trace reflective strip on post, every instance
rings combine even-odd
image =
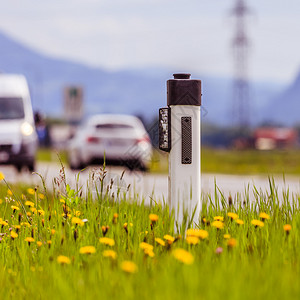
[[[170,108],[166,107],[168,108],[160,108],[159,111],[159,149],[166,152],[170,152],[171,146],[171,139],[170,112]]]

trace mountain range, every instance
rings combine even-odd
[[[166,81],[171,78],[173,73],[180,71],[154,67],[139,69],[112,71],[85,65],[81,63],[49,57],[30,48],[0,32],[0,71],[6,73],[21,73],[25,75],[29,83],[34,109],[52,117],[63,117],[63,90],[65,86],[82,86],[84,93],[84,107],[86,116],[96,113],[123,113],[139,115],[148,120],[154,119],[157,115],[160,107],[166,106]],[[278,85],[278,83],[266,82],[251,82],[250,118],[251,124],[258,124],[264,121],[279,122],[283,124],[292,125],[298,122],[297,109],[299,105],[298,96],[300,92],[300,74],[291,86]],[[198,78],[202,80],[203,94],[202,117],[204,122],[230,126],[233,119],[232,82],[231,78],[223,78],[208,76],[200,74],[192,74],[192,78]]]

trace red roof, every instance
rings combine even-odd
[[[295,129],[287,128],[259,128],[254,131],[254,137],[255,139],[262,138],[266,138],[275,140],[280,141],[295,141],[297,138],[297,132]]]

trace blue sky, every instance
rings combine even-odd
[[[233,34],[233,23],[229,16],[235,0],[113,0],[53,0],[49,1],[31,0],[0,0],[0,30],[35,49],[48,55],[74,60],[94,66],[114,70],[131,68],[164,67],[176,71],[188,71],[193,73],[217,76],[231,76],[233,69],[232,55],[230,49],[230,45]],[[249,78],[259,80],[275,81],[286,83],[293,81],[300,68],[300,42],[298,38],[300,30],[300,0],[247,0],[248,4],[253,10],[253,14],[249,19],[247,25],[251,46],[249,54]]]

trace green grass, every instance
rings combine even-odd
[[[38,148],[38,150],[36,156],[37,161],[42,162],[55,162],[55,163],[59,162],[59,160],[60,159],[62,162],[62,163],[66,164],[67,162],[67,152],[62,150],[58,151],[54,149],[46,148]],[[58,159],[58,155],[59,156],[59,159]]]
[[[300,153],[297,149],[279,150],[268,151],[248,150],[218,149],[202,147],[201,156],[201,168],[203,173],[212,173],[235,174],[241,175],[254,174],[261,174],[265,175],[274,174],[289,174],[296,175],[300,174]],[[166,153],[156,150],[153,155],[153,159],[150,171],[156,173],[168,173],[168,156]]]
[[[225,150],[204,148],[202,152],[202,172],[215,173],[240,174],[300,174],[300,151],[296,149],[267,151],[249,150],[239,150],[223,149]]]
[[[152,159],[150,167],[150,172],[157,173],[167,173],[168,171],[168,153],[161,151],[157,149],[154,149],[153,152]]]
[[[300,228],[299,195],[290,195],[287,190],[282,194],[278,194],[275,183],[270,179],[270,189],[264,192],[254,189],[255,201],[251,203],[248,195],[236,197],[230,200],[217,193],[213,196],[207,195],[203,198],[200,224],[194,226],[208,232],[208,237],[194,245],[187,244],[186,231],[174,232],[174,220],[167,207],[152,203],[150,207],[137,203],[136,198],[128,196],[126,191],[115,189],[112,196],[113,186],[103,186],[103,177],[106,173],[98,169],[94,182],[89,184],[88,193],[82,196],[80,188],[68,186],[61,172],[59,184],[47,192],[41,187],[36,190],[20,185],[12,186],[13,195],[8,192],[8,188],[4,181],[0,181],[0,214],[1,218],[0,269],[1,299],[179,299],[298,299],[300,291],[299,273],[300,269]],[[102,226],[110,226],[105,236],[114,240],[115,245],[111,247],[100,243],[98,239],[104,236]],[[258,219],[261,212],[267,213],[271,219],[264,220],[263,227],[256,227],[251,223],[253,219]],[[188,265],[175,258],[174,253],[178,248],[187,250],[181,258],[193,257]],[[137,267],[137,273],[127,273],[122,268],[123,261],[132,261]],[[158,244],[154,238],[163,238],[167,234],[173,236],[176,240],[163,246]],[[154,257],[149,257],[140,247],[141,241],[153,246]],[[82,246],[94,246],[96,252],[92,254],[79,254]],[[115,260],[103,256],[103,251],[108,249],[114,250],[117,255]],[[236,213],[245,224],[239,225],[228,216],[228,212]],[[213,219],[218,216],[223,217],[224,229],[217,229]],[[70,259],[70,264],[61,265],[56,259],[62,254]],[[82,227],[71,222],[76,214],[81,220],[88,219]],[[150,213],[158,215],[158,221],[152,224],[149,218]],[[291,229],[288,235],[283,228],[284,224],[291,224]],[[24,205],[31,224],[27,224],[26,216],[20,202]],[[38,212],[26,205],[26,201],[31,201]],[[28,237],[33,237],[35,241],[29,244],[24,240]],[[18,232],[18,237],[11,239],[11,231]],[[232,239],[228,242],[228,237],[224,234],[229,234]],[[18,206],[19,210],[15,210],[10,206]],[[223,250],[217,255],[216,249]],[[127,222],[127,232],[123,227]],[[37,241],[43,242],[39,248]],[[96,184],[97,190],[92,193]]]

